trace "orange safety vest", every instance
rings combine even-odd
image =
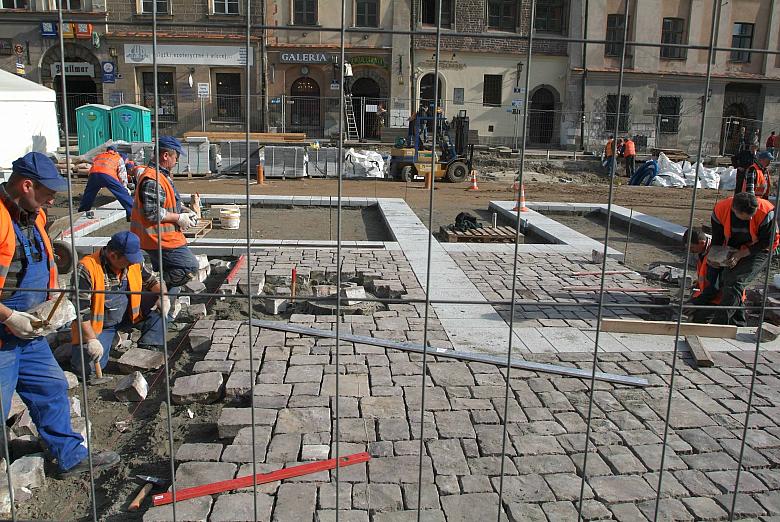
[[[763,169],[758,163],[754,163],[750,168],[753,168],[756,174],[754,185],[754,194],[759,198],[769,199],[771,188],[770,178],[765,174]],[[744,179],[741,191],[746,193],[747,189],[747,179]],[[746,171],[745,176],[749,173]]]
[[[731,221],[733,196],[718,202],[715,206],[713,212],[724,228],[724,236],[725,238],[724,245],[727,245],[731,235]],[[759,198],[758,201],[759,205],[756,213],[750,221],[749,227],[752,240],[751,246],[758,241],[758,231],[759,227],[765,220],[770,212],[774,211],[774,205],[767,200]],[[775,229],[775,237],[772,250],[776,249],[780,241],[780,235]]]
[[[108,175],[114,178],[121,183],[122,181],[119,176],[119,170],[121,165],[124,161],[118,153],[114,151],[107,151],[97,155],[93,160],[89,173],[94,174],[98,173]]]
[[[79,263],[86,267],[92,281],[92,293],[90,309],[91,313],[90,323],[95,334],[99,335],[103,330],[106,297],[105,290],[105,275],[100,258],[101,250],[83,258]],[[142,275],[140,263],[128,266],[127,272],[128,288],[131,293],[129,297],[130,311],[130,316],[132,323],[137,323],[141,318],[140,307],[141,303]],[[80,325],[81,321],[77,319],[71,323],[71,341],[74,345],[79,343],[81,330]]]
[[[140,200],[142,183],[147,179],[158,179],[161,191],[165,194],[165,209],[169,212],[177,212],[175,193],[171,181],[162,173],[158,175],[155,168],[147,166],[139,177],[136,184],[135,199],[131,215],[131,230],[140,238],[140,244],[143,249],[156,249],[161,242],[163,249],[171,249],[186,245],[187,241],[184,235],[175,223],[159,223],[159,230],[160,236],[158,240],[158,224],[147,219],[143,211],[143,206]]]
[[[614,141],[615,140],[612,139],[608,140],[605,146],[605,155],[606,157],[610,157],[614,155],[613,151]]]
[[[707,262],[707,256],[697,258],[697,289],[692,294],[693,299],[697,297],[709,286],[709,282],[707,278],[707,271],[708,267]],[[709,304],[720,304],[722,296],[722,292],[719,291]]]
[[[634,142],[631,140],[627,140],[624,144],[624,157],[632,156],[636,156],[636,151]]]

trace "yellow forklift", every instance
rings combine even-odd
[[[473,146],[468,143],[469,118],[462,109],[450,124],[441,112],[441,108],[435,115],[428,115],[435,110],[432,105],[429,109],[421,108],[410,126],[410,134],[407,138],[399,137],[391,150],[390,171],[391,178],[409,182],[424,178],[431,170],[432,157],[434,157],[434,179],[444,179],[456,183],[466,181],[472,169],[473,155]],[[425,145],[428,130],[432,127],[436,133],[436,140],[439,151],[433,151]],[[454,140],[450,133],[451,129],[454,134]]]

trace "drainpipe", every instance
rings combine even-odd
[[[587,73],[587,68],[586,64],[587,58],[586,52],[587,48],[587,43],[583,41],[582,48],[582,67],[583,69],[581,85],[581,110],[580,133],[580,141],[582,149],[585,150],[585,113],[586,95]],[[589,0],[584,0],[584,7],[585,5],[583,20],[583,40],[587,40],[588,30]]]
[[[415,65],[415,36],[414,32],[416,29],[416,12],[415,8],[417,1],[415,0],[410,1],[411,8],[410,11],[410,29],[412,33],[410,36],[410,60],[409,58],[411,96],[410,101],[410,114],[414,112],[416,107],[415,102],[417,95]]]
[[[267,133],[269,121],[269,102],[267,94],[267,80],[268,76],[267,71],[267,53],[266,48],[267,32],[265,28],[261,29],[260,48],[261,72],[261,78],[260,93],[263,107],[262,118],[262,131]],[[265,2],[260,2],[259,8],[261,22],[264,27],[267,24],[265,9]]]

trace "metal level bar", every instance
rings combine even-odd
[[[421,345],[350,334],[340,334],[340,340],[352,343],[357,343],[420,354],[431,353],[437,357],[490,364],[498,366],[506,366],[506,361],[496,356],[462,352],[437,348],[427,348]],[[592,372],[588,370],[522,360],[510,359],[510,368],[587,379],[591,377]],[[305,336],[334,339],[337,335],[332,331],[305,327],[274,321],[252,319],[251,323],[257,327],[272,330],[298,334]],[[647,380],[642,378],[601,372],[595,372],[596,380],[618,384],[643,387],[649,384]]]

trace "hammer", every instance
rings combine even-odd
[[[154,486],[163,489],[167,487],[170,481],[158,477],[143,475],[136,475],[136,479],[145,484],[130,504],[128,508],[129,511],[137,511],[145,498]]]

